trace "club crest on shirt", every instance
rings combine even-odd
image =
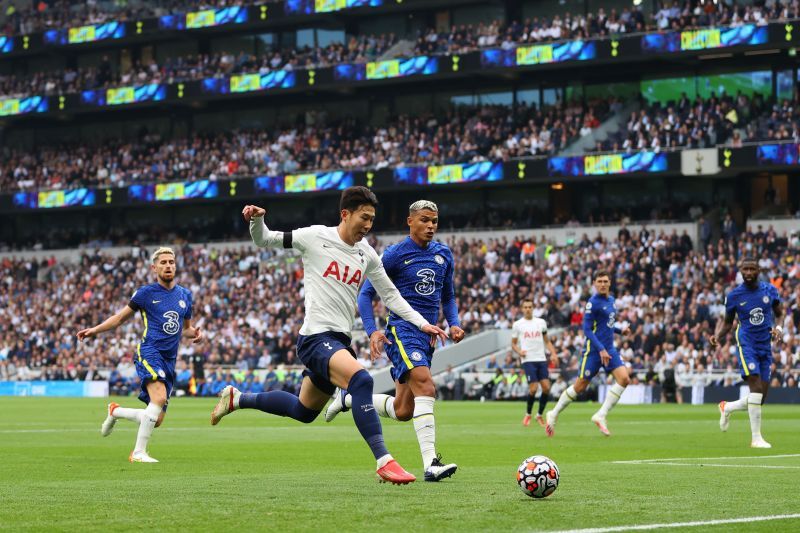
[[[411,359],[415,361],[421,361],[423,356],[422,355],[421,353],[417,351],[413,351],[410,356]]]
[[[434,256],[434,260],[440,265],[444,263],[444,259],[441,255],[437,254]]]
[[[186,307],[186,305],[185,301],[181,300],[179,302],[179,306],[183,309],[187,308]]]
[[[765,304],[769,303],[769,297],[765,295],[762,300]]]
[[[754,370],[755,368],[755,364],[751,362],[751,363],[748,364],[748,368],[751,370]]]
[[[164,370],[160,369],[159,368],[158,375],[159,377],[164,378],[165,378],[165,374]]]

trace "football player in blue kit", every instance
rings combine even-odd
[[[174,387],[176,358],[181,337],[190,337],[193,343],[200,343],[204,337],[200,328],[192,326],[192,296],[190,291],[176,282],[176,263],[173,249],[161,247],[152,254],[151,269],[157,276],[157,282],[140,287],[135,291],[128,304],[115,314],[97,326],[79,331],[77,335],[79,341],[94,337],[100,333],[113,330],[132,317],[137,311],[141,313],[144,329],[141,341],[137,346],[134,358],[137,372],[141,380],[139,399],[148,406],[144,409],[124,408],[113,402],[108,404],[108,415],[101,427],[101,435],[109,436],[117,420],[123,418],[139,424],[135,447],[129,456],[129,462],[155,463],[159,462],[148,454],[147,445],[153,429],[161,425],[165,415],[169,398]]]
[[[380,357],[384,346],[393,366],[391,372],[396,385],[395,397],[379,393],[373,396],[373,403],[381,416],[401,421],[413,420],[422,456],[425,481],[435,482],[453,475],[457,469],[457,464],[443,464],[435,446],[435,425],[433,412],[436,390],[430,370],[431,361],[435,347],[431,337],[390,311],[386,333],[378,330],[375,321],[372,302],[377,292],[369,281],[362,287],[358,300],[358,305],[366,333],[370,338],[371,356],[373,360]],[[407,221],[411,234],[402,241],[387,248],[381,258],[388,275],[411,306],[431,323],[438,322],[440,304],[450,328],[450,336],[456,343],[463,339],[464,333],[460,326],[453,284],[454,261],[450,249],[444,244],[434,240],[439,220],[437,204],[421,199],[410,206]],[[326,411],[326,421],[331,421],[340,412],[348,410],[352,401],[346,390],[339,390]]]
[[[726,432],[728,428],[730,415],[735,411],[748,409],[752,434],[751,448],[771,448],[770,444],[761,436],[761,409],[768,392],[772,361],[772,350],[771,341],[781,339],[783,330],[781,325],[783,310],[780,296],[777,289],[772,285],[758,280],[760,267],[754,258],[746,258],[741,262],[740,269],[743,282],[728,293],[725,302],[725,317],[719,323],[714,334],[708,339],[712,347],[717,347],[721,339],[728,335],[733,326],[734,318],[738,318],[738,324],[735,334],[737,346],[737,356],[742,377],[749,385],[749,394],[744,398],[731,402],[722,401],[719,405],[720,415],[720,429]]]
[[[613,334],[630,335],[630,330],[624,323],[621,327],[615,325],[616,319],[615,299],[610,294],[610,277],[607,272],[600,270],[595,273],[594,278],[595,294],[590,297],[586,305],[583,321],[583,331],[586,338],[586,347],[581,361],[580,372],[574,384],[564,390],[553,410],[547,413],[545,430],[548,436],[553,436],[558,415],[586,389],[601,367],[609,374],[613,375],[616,382],[609,390],[601,407],[590,419],[606,437],[610,435],[606,422],[607,415],[619,400],[630,381],[628,371],[614,345]]]

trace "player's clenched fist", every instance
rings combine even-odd
[[[248,222],[253,218],[262,217],[266,214],[266,209],[253,205],[246,205],[243,209],[242,213],[245,220]]]

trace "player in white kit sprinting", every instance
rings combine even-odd
[[[416,478],[401,467],[392,457],[385,446],[379,419],[372,400],[373,378],[356,360],[355,354],[350,346],[358,292],[368,277],[389,308],[424,332],[443,341],[447,336],[443,330],[429,323],[404,300],[387,275],[378,254],[364,239],[372,227],[378,202],[374,194],[366,187],[356,186],[343,190],[340,202],[341,223],[336,227],[312,226],[288,232],[270,231],[264,223],[265,209],[252,205],[244,206],[243,217],[249,222],[252,239],[257,246],[292,248],[302,253],[305,288],[305,315],[297,344],[298,357],[306,367],[299,398],[282,390],[255,394],[243,393],[230,386],[223,389],[220,400],[212,413],[211,421],[214,426],[227,414],[240,408],[251,408],[309,423],[316,419],[337,387],[346,388],[353,397],[353,418],[362,436],[372,450],[378,465],[377,474],[382,480],[398,484],[413,482]]]
[[[533,300],[522,300],[523,318],[516,321],[512,327],[512,349],[520,359],[529,385],[526,414],[523,419],[523,426],[529,426],[531,419],[531,414],[537,388],[541,382],[541,395],[536,419],[540,426],[545,427],[543,415],[549,397],[550,385],[548,364],[545,352],[545,346],[550,353],[552,362],[556,365],[558,364],[558,356],[554,347],[547,335],[547,324],[545,320],[533,316]]]

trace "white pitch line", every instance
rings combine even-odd
[[[735,468],[748,468],[771,469],[800,469],[800,466],[761,465],[746,465],[724,464],[702,463],[689,463],[667,462],[653,462],[649,463],[641,463],[650,466],[662,465],[669,466],[700,467],[712,467]]]
[[[665,461],[686,461],[691,460],[695,461],[706,460],[757,459],[783,458],[800,457],[800,454],[783,454],[779,455],[744,456],[728,456],[706,457],[684,457],[662,458],[616,461],[610,461],[614,464],[647,464]]]
[[[740,518],[697,521],[639,525],[619,526],[599,528],[575,529],[571,530],[553,531],[548,533],[608,533],[621,531],[648,530],[667,528],[678,528],[708,526],[741,523],[750,523],[766,521],[796,519],[800,518],[800,513],[790,514],[760,516],[744,517]]]

